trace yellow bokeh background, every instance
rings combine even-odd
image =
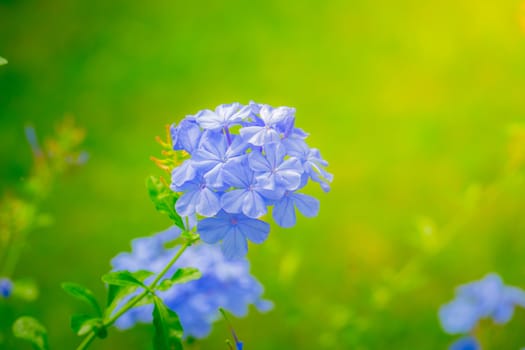
[[[102,301],[105,289],[99,277],[108,270],[111,257],[130,248],[129,240],[165,229],[170,224],[150,203],[144,185],[146,177],[159,171],[148,158],[160,152],[153,138],[164,133],[164,125],[221,103],[254,101],[297,108],[297,125],[310,133],[309,144],[320,149],[335,177],[331,193],[325,194],[314,185],[307,190],[321,200],[321,213],[315,219],[300,218],[296,227],[286,230],[273,225],[269,240],[261,246],[251,245],[249,253],[253,272],[266,287],[266,296],[275,302],[275,310],[263,315],[252,308],[247,318],[232,321],[247,349],[443,349],[456,338],[444,333],[436,316],[439,306],[453,298],[454,287],[496,271],[507,283],[525,288],[525,2],[516,0],[372,1],[210,1],[200,2],[58,1],[0,0],[0,55],[10,62],[0,68],[0,189],[4,192],[21,184],[29,171],[31,154],[23,135],[23,126],[30,121],[42,136],[51,133],[55,123],[70,114],[86,129],[89,163],[58,183],[43,208],[55,218],[52,226],[34,231],[15,274],[33,277],[41,287],[38,301],[12,305],[0,316],[2,325],[20,313],[37,317],[49,328],[52,349],[71,349],[80,341],[69,329],[69,314],[87,311],[60,289],[60,281],[75,281],[92,288]],[[505,328],[485,321],[474,331],[486,349],[507,349],[525,347],[525,312],[520,309]],[[94,343],[92,349],[151,349],[152,326],[144,325],[127,332],[111,331],[107,339]],[[189,345],[187,349],[226,349],[227,325],[219,321],[209,338]],[[21,349],[30,349],[25,343],[14,343]]]

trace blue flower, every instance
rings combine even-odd
[[[449,348],[449,350],[480,350],[481,348],[479,344],[476,339],[470,336],[465,337],[461,338],[453,343]]]
[[[203,133],[196,122],[194,116],[188,116],[177,125],[173,124],[170,129],[173,147],[174,150],[183,150],[191,153],[198,148],[199,143],[201,137]]]
[[[246,259],[226,260],[217,246],[202,244],[189,247],[165,276],[171,276],[177,268],[186,267],[194,267],[199,269],[203,275],[200,279],[181,284],[175,284],[170,290],[157,292],[159,296],[167,306],[178,314],[186,337],[190,336],[202,339],[210,333],[213,323],[220,318],[219,308],[223,308],[240,318],[248,314],[248,305],[253,304],[261,311],[267,311],[272,308],[272,303],[262,299],[263,287],[249,272],[249,264]],[[150,237],[139,238],[132,242],[133,249],[132,253],[121,253],[111,261],[114,270],[121,270],[136,271],[145,269],[157,273],[161,271],[176,253],[179,247],[169,248],[164,247],[165,242],[176,238],[181,233],[178,228],[174,227],[164,232]],[[120,329],[130,328],[139,322],[148,323],[152,322],[152,312],[153,306],[150,304],[137,307],[130,310],[118,319],[115,324]]]
[[[318,213],[320,205],[319,200],[313,197],[304,194],[287,191],[283,197],[278,201],[275,202],[274,208],[272,214],[273,218],[278,225],[286,228],[295,226],[296,221],[295,207],[306,217],[315,217]]]
[[[467,333],[472,330],[481,319],[486,318],[491,318],[495,323],[502,324],[508,322],[512,317],[515,306],[525,307],[525,291],[515,287],[505,286],[499,276],[495,274],[489,274],[481,280],[477,281],[458,287],[456,291],[456,299],[442,306],[439,311],[439,317],[444,330],[448,333],[452,334]]]
[[[220,209],[219,194],[211,189],[204,178],[200,177],[187,182],[180,187],[172,186],[172,189],[184,192],[177,201],[175,207],[178,213],[182,216],[188,216],[196,213],[205,216],[214,216]]]
[[[301,182],[303,168],[299,159],[292,157],[285,159],[286,155],[286,148],[280,144],[269,144],[264,147],[264,153],[257,151],[252,152],[249,156],[249,166],[256,174],[257,179],[265,189],[274,190],[281,188],[288,190],[297,190]]]
[[[247,160],[240,162],[232,162],[225,173],[225,177],[227,181],[234,189],[223,194],[221,198],[221,205],[224,210],[229,213],[242,213],[252,218],[257,218],[267,213],[268,199],[279,199],[284,193],[284,188],[280,187],[269,190],[265,188],[264,184],[257,180],[256,173],[251,170]]]
[[[259,116],[253,126],[246,126],[240,130],[240,135],[248,142],[255,146],[262,146],[266,144],[278,142],[281,140],[280,128],[284,124],[289,123],[290,118],[293,118],[295,112],[295,108],[285,107],[281,107],[273,108],[267,105],[262,105],[259,110]]]
[[[12,294],[13,286],[13,284],[11,280],[7,278],[0,278],[0,297],[7,298]]]
[[[196,115],[196,120],[200,127],[209,130],[215,130],[223,128],[228,128],[233,125],[239,124],[249,116],[251,115],[252,111],[250,106],[242,106],[238,103],[227,104],[219,105],[214,111],[208,110],[203,110]]]
[[[197,225],[197,230],[200,234],[201,239],[207,243],[213,244],[222,241],[221,247],[224,254],[228,259],[243,257],[247,251],[247,239],[254,243],[259,244],[265,241],[269,233],[270,225],[263,221],[251,218],[241,214],[230,214],[222,211],[214,217],[201,220]]]
[[[200,219],[215,218],[221,221],[228,214],[255,219],[262,218],[274,205],[273,218],[281,227],[292,227],[296,222],[296,208],[306,217],[316,216],[319,210],[319,201],[298,192],[307,185],[309,181],[318,182],[326,192],[334,176],[325,170],[328,163],[321,157],[319,150],[309,147],[306,141],[308,134],[295,126],[295,109],[288,107],[274,107],[251,102],[247,107],[236,103],[218,106],[215,111],[207,110],[188,116],[177,125],[172,125],[171,134],[174,149],[182,151],[186,159],[180,166],[173,168],[171,176],[171,190],[181,193],[174,208],[181,216],[198,215]],[[257,241],[244,234],[231,235],[223,232],[221,238],[208,240],[222,243],[229,256],[238,256],[246,253],[247,247],[246,239]]]
[[[227,138],[220,134],[208,134],[199,149],[193,154],[193,161],[194,167],[203,172],[205,180],[216,188],[220,188],[225,185],[224,176],[227,165],[233,161],[237,162],[246,157],[245,152],[248,145],[237,135],[231,136],[231,144],[229,144]]]

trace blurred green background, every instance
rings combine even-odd
[[[148,158],[160,152],[153,138],[164,133],[164,125],[221,103],[253,101],[297,107],[297,125],[311,133],[309,144],[320,149],[335,177],[331,193],[325,195],[315,186],[309,190],[321,199],[321,214],[315,219],[301,218],[294,229],[273,228],[267,244],[250,247],[252,269],[277,307],[264,316],[253,309],[247,318],[232,320],[247,349],[443,349],[455,339],[442,331],[437,318],[437,308],[452,298],[455,285],[477,279],[492,271],[500,273],[507,283],[525,287],[525,129],[519,124],[525,122],[525,5],[522,0],[340,1],[219,1],[197,2],[61,1],[1,0],[0,5],[0,53],[10,64],[0,67],[0,190],[16,188],[29,172],[32,157],[23,135],[23,126],[31,121],[41,136],[51,134],[55,123],[70,113],[87,132],[85,147],[91,157],[87,165],[59,182],[42,208],[55,217],[53,226],[33,232],[15,275],[35,278],[42,291],[37,302],[4,304],[0,318],[4,328],[15,315],[34,315],[48,326],[52,349],[72,349],[80,342],[68,328],[70,314],[87,310],[60,290],[61,281],[75,281],[91,287],[102,301],[104,289],[99,276],[108,271],[110,257],[130,248],[129,240],[167,228],[168,219],[155,212],[143,185],[147,175],[160,173]],[[525,345],[525,312],[521,309],[505,328],[484,323],[476,332],[488,349],[516,349]],[[127,332],[112,330],[108,339],[93,344],[92,349],[150,349],[152,326],[142,326]],[[227,326],[220,321],[210,337],[193,345],[190,349],[226,349]],[[30,349],[26,343],[15,341],[15,349]]]

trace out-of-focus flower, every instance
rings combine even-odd
[[[11,280],[7,278],[0,278],[0,297],[7,298],[12,294],[13,286],[13,284]]]
[[[479,344],[476,339],[470,336],[465,337],[461,338],[453,343],[449,348],[449,350],[480,350],[481,348]]]
[[[216,228],[209,224],[211,219],[224,222],[225,214],[235,214],[235,222],[259,222],[248,219],[257,219],[267,214],[268,208],[275,205],[273,217],[276,223],[284,228],[294,226],[296,222],[296,208],[307,217],[316,216],[319,210],[319,201],[298,192],[311,180],[320,184],[324,191],[328,191],[333,176],[324,169],[328,164],[321,156],[319,150],[309,147],[305,141],[307,134],[295,126],[295,109],[288,107],[275,107],[251,102],[247,107],[236,103],[218,106],[215,111],[205,110],[185,118],[177,125],[171,125],[172,149],[185,152],[186,160],[172,171],[171,190],[182,193],[175,207],[180,216],[196,214],[206,217],[197,229],[206,242],[222,242],[223,251],[229,259],[245,255],[247,250],[246,238],[257,243],[261,243],[242,230],[233,230],[231,225],[222,225],[228,230],[219,235]]]
[[[467,333],[473,329],[481,318],[491,318],[495,323],[502,324],[508,322],[512,317],[515,306],[525,307],[525,291],[515,287],[504,285],[502,279],[496,274],[492,273],[487,275],[481,280],[460,286],[456,289],[456,299],[442,306],[439,311],[439,316],[442,326],[447,333],[456,334]]]
[[[263,287],[249,272],[249,264],[246,259],[226,260],[218,247],[211,245],[202,244],[189,247],[166,275],[171,276],[178,268],[187,267],[196,267],[202,274],[202,278],[182,284],[174,284],[169,290],[156,292],[167,306],[178,314],[186,337],[190,336],[200,338],[207,336],[211,330],[212,323],[221,317],[218,309],[222,307],[238,317],[246,316],[250,304],[254,305],[261,311],[266,311],[272,308],[272,303],[262,299]],[[132,243],[132,253],[120,253],[111,262],[114,270],[127,270],[132,272],[145,269],[157,273],[161,271],[177,252],[178,247],[168,249],[164,247],[165,242],[175,239],[180,233],[179,228],[173,227],[154,236],[135,239]],[[117,320],[116,324],[117,328],[126,329],[131,327],[138,322],[151,322],[153,305],[144,305],[132,309]]]

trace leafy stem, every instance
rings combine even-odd
[[[111,317],[103,322],[102,328],[106,328],[110,326],[120,317],[132,308],[138,303],[145,297],[149,294],[154,292],[159,283],[164,276],[180,257],[187,248],[195,242],[192,240],[186,240],[184,244],[180,248],[176,254],[171,260],[157,276],[147,287],[143,292],[136,296],[132,298],[117,312]],[[82,343],[77,347],[77,350],[82,350],[87,349],[97,336],[97,330],[93,328],[89,333],[84,339]]]

